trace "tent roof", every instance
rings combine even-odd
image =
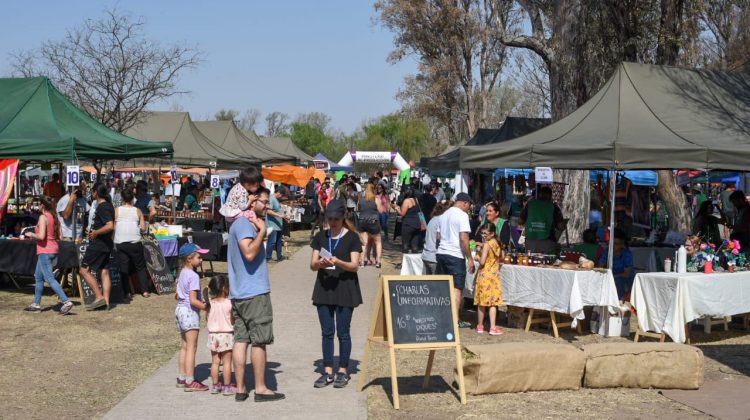
[[[161,156],[168,157],[172,152],[172,146],[167,142],[141,141],[121,134],[105,126],[74,105],[45,77],[33,78],[0,78],[0,157],[33,160],[115,159],[124,160],[146,156]]]
[[[174,161],[177,165],[186,166],[200,166],[205,167],[210,166],[210,162],[215,162],[218,168],[231,168],[244,167],[248,165],[258,165],[259,161],[251,158],[238,156],[237,152],[225,149],[210,139],[198,129],[187,112],[148,112],[143,122],[128,130],[127,134],[137,138],[156,138],[166,140],[172,143],[174,148]],[[153,162],[137,162],[141,166],[152,166]]]
[[[300,163],[312,161],[313,157],[303,151],[294,144],[291,138],[285,137],[263,137],[259,139],[269,148],[281,154],[295,157]]]
[[[341,166],[327,158],[326,156],[321,153],[317,153],[313,159],[314,160],[324,160],[329,162],[329,171],[336,172],[340,171],[349,172],[353,172],[353,166]]]
[[[550,124],[551,119],[535,118],[507,117],[500,128],[496,129],[478,129],[476,133],[471,139],[467,141],[466,145],[484,146],[513,139],[532,132]],[[455,146],[439,156],[428,158],[422,158],[419,165],[433,170],[453,170],[459,169],[460,147]]]
[[[199,130],[205,134],[213,142],[225,150],[230,151],[239,156],[243,156],[247,159],[260,161],[265,164],[282,163],[293,163],[295,158],[277,153],[264,145],[259,140],[246,136],[236,125],[233,121],[200,121],[195,123]]]
[[[525,167],[547,166],[565,169],[613,168],[624,169],[672,169],[687,168],[745,170],[750,156],[750,75],[746,74],[701,70],[688,70],[665,66],[622,63],[598,93],[574,112],[557,122],[530,134],[489,149],[481,146],[463,146],[460,152],[460,168]]]

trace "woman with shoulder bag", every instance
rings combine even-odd
[[[369,183],[366,186],[364,198],[358,203],[359,215],[359,222],[358,229],[362,243],[365,248],[363,261],[363,265],[371,264],[378,268],[381,267],[382,248],[381,231],[381,227],[379,221],[379,215],[383,210],[380,200],[377,199],[373,184]],[[376,259],[373,261],[369,260],[370,252],[374,245]]]
[[[400,206],[395,204],[392,205],[397,214],[402,217],[402,253],[416,253],[420,252],[419,245],[422,229],[419,214],[420,212],[413,188],[407,187],[404,196],[404,201]]]
[[[115,228],[114,241],[116,248],[117,259],[122,281],[126,295],[132,295],[129,278],[129,269],[131,265],[135,268],[139,281],[140,291],[143,297],[150,297],[147,271],[143,244],[141,243],[142,233],[145,229],[145,223],[144,216],[140,209],[133,205],[134,195],[131,189],[123,189],[122,194],[122,205],[115,209]]]

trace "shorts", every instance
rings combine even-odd
[[[208,333],[208,347],[211,352],[221,353],[233,350],[234,341],[234,337],[233,333]]]
[[[191,308],[186,307],[181,305],[178,305],[175,310],[175,318],[176,326],[179,332],[186,332],[192,330],[200,330],[200,318],[199,313]]]
[[[87,268],[97,272],[107,267],[110,259],[111,253],[110,251],[100,251],[88,248],[85,253],[82,261],[80,265],[83,268]]]
[[[232,299],[232,313],[235,320],[234,331],[234,340],[238,343],[248,343],[255,346],[259,346],[273,344],[274,339],[272,322],[273,317],[270,293],[268,293],[244,299]]]
[[[422,260],[423,264],[423,269],[422,274],[425,275],[432,275],[436,274],[436,269],[437,263],[424,260]]]
[[[360,232],[367,233],[373,235],[378,235],[381,231],[381,227],[379,221],[376,219],[359,219],[358,231]]]
[[[467,269],[466,267],[466,259],[443,254],[437,254],[436,259],[437,259],[436,274],[447,274],[453,276],[454,284],[454,288],[463,290],[465,287]]]

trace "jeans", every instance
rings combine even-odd
[[[339,368],[348,368],[352,345],[350,333],[350,326],[354,308],[334,305],[317,305],[318,314],[321,327],[322,339],[323,362],[325,367],[333,367],[334,349],[333,337],[335,332],[339,340]]]
[[[381,227],[382,232],[384,233],[386,241],[388,238],[388,213],[379,213],[379,220]]]
[[[60,298],[63,303],[67,302],[68,298],[60,285],[53,275],[53,260],[56,256],[56,254],[39,254],[38,257],[35,272],[35,293],[34,304],[38,305],[41,303],[41,299],[44,288],[44,283],[46,280],[52,289]]]
[[[266,246],[266,259],[271,260],[274,249],[276,250],[277,260],[282,260],[282,249],[283,245],[282,236],[282,231],[275,228],[270,234]]]

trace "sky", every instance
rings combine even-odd
[[[274,111],[284,112],[293,118],[296,114],[317,111],[331,116],[331,126],[348,134],[360,127],[367,120],[397,111],[401,107],[395,97],[405,75],[416,73],[416,62],[411,59],[394,65],[385,61],[393,46],[393,34],[373,23],[373,1],[361,0],[186,1],[168,0],[123,0],[117,3],[110,1],[78,0],[34,1],[31,8],[27,2],[14,1],[4,4],[4,15],[13,17],[0,24],[0,75],[7,78],[12,72],[9,54],[36,48],[46,40],[63,38],[67,29],[80,25],[85,19],[102,17],[104,10],[116,4],[118,9],[146,19],[145,35],[164,44],[178,43],[195,47],[203,52],[204,62],[195,70],[190,70],[181,76],[179,87],[191,92],[154,105],[151,110],[168,110],[176,102],[196,120],[211,119],[220,108],[239,110],[259,109],[263,116]],[[256,131],[265,132],[265,121],[261,120]]]

